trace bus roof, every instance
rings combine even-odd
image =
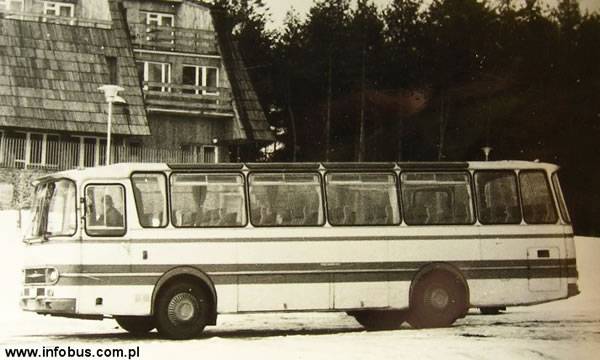
[[[240,171],[245,169],[259,171],[315,171],[320,169],[331,170],[389,171],[394,169],[401,170],[442,170],[479,169],[543,169],[551,172],[558,170],[559,166],[549,163],[525,161],[506,160],[502,161],[444,162],[365,162],[361,163],[353,162],[309,163],[231,163],[209,164],[178,164],[156,163],[122,163],[99,167],[62,171],[41,177],[35,182],[41,182],[49,179],[66,178],[82,181],[89,179],[101,180],[106,179],[127,178],[136,172],[162,172],[175,170],[184,171]]]

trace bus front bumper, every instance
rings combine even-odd
[[[20,305],[22,310],[36,312],[42,314],[75,314],[76,308],[76,299],[60,298],[55,298],[37,297],[35,298],[21,298]]]

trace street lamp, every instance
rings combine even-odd
[[[483,151],[485,157],[485,161],[488,161],[489,159],[489,155],[492,150],[492,147],[488,146],[485,146],[480,149]]]
[[[98,88],[98,90],[102,91],[108,104],[108,110],[107,133],[106,156],[106,165],[110,164],[111,133],[112,113],[112,107],[113,103],[117,103],[126,104],[126,100],[119,96],[117,92],[125,90],[121,87],[116,85],[104,85]]]

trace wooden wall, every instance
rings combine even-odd
[[[186,116],[177,114],[157,113],[150,113],[148,117],[150,129],[152,136],[144,138],[144,145],[162,148],[177,148],[185,144],[194,144],[211,145],[214,137],[224,140],[228,135],[226,132],[227,124],[232,121],[231,118],[210,118],[198,116]]]

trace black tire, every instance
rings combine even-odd
[[[481,307],[480,310],[481,314],[486,315],[496,315],[500,314],[501,310],[502,311],[507,309],[504,307]]]
[[[420,279],[413,289],[411,299],[408,321],[413,328],[431,328],[446,327],[452,325],[456,320],[464,315],[468,309],[467,302],[467,291],[462,281],[454,275],[447,272],[436,271],[426,275]]]
[[[119,325],[119,326],[130,333],[136,335],[141,335],[145,334],[149,332],[155,328],[155,322],[153,317],[149,316],[119,316],[114,318]]]
[[[398,329],[407,318],[407,311],[377,311],[371,310],[369,311],[362,311],[352,312],[351,314],[356,320],[360,324],[367,330],[389,330]]]
[[[155,311],[156,323],[159,333],[163,336],[172,339],[189,339],[200,335],[207,323],[208,317],[211,307],[211,303],[204,291],[200,286],[190,282],[181,282],[170,285],[159,293]]]

